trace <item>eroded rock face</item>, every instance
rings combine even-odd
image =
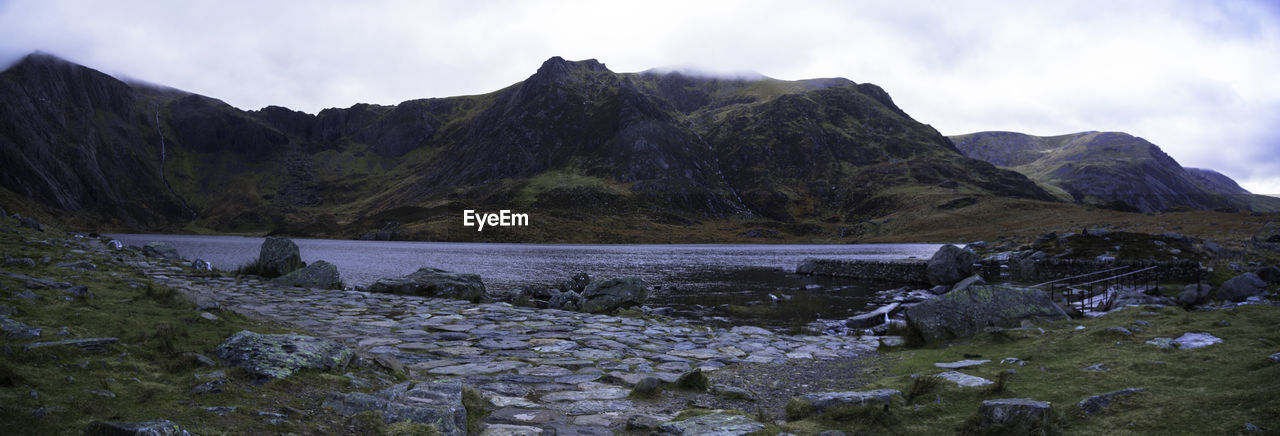
[[[488,298],[487,292],[480,276],[475,274],[465,274],[453,273],[430,267],[424,267],[404,277],[380,279],[368,287],[368,292],[375,292],[466,300],[474,302],[481,302]]]
[[[617,309],[638,306],[643,304],[647,298],[647,288],[642,279],[635,277],[628,277],[593,281],[585,289],[582,294],[583,299],[580,305],[580,311],[592,313],[600,313],[609,312]]]
[[[921,333],[924,339],[930,342],[947,339],[973,336],[990,326],[1014,328],[1020,326],[1022,320],[1035,319],[1068,319],[1067,314],[1051,300],[1048,294],[1040,290],[1000,285],[983,285],[952,292],[909,308],[905,311],[909,325]]]
[[[260,249],[259,262],[268,269],[273,271],[279,276],[283,276],[301,268],[303,264],[301,260],[298,246],[292,241],[286,238],[272,236],[266,238]]]
[[[286,378],[301,369],[315,369],[328,370],[345,368],[353,356],[353,351],[342,345],[332,341],[315,337],[291,334],[265,335],[243,330],[230,337],[215,349],[214,354],[229,365],[243,368],[256,375],[267,378]]]
[[[460,381],[431,381],[429,382],[405,382],[371,395],[362,393],[331,393],[323,403],[323,407],[332,409],[345,416],[349,416],[362,412],[372,410],[381,412],[386,423],[406,421],[433,425],[441,434],[462,436],[467,434],[466,410],[462,402],[462,387]]]
[[[926,277],[932,285],[951,285],[973,274],[973,264],[979,260],[977,254],[970,250],[960,248],[953,245],[945,245],[934,254],[929,261],[926,270]]]
[[[340,287],[341,281],[339,273],[336,266],[323,260],[319,260],[303,268],[274,279],[269,283],[279,286],[296,286],[312,288],[335,289]]]

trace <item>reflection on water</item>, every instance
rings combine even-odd
[[[863,308],[870,293],[893,286],[889,284],[821,277],[798,276],[791,273],[798,262],[806,257],[881,260],[929,257],[939,246],[935,244],[800,245],[561,245],[360,241],[309,239],[295,239],[306,263],[322,259],[337,265],[346,285],[366,286],[379,278],[405,275],[423,266],[481,275],[487,288],[504,293],[525,284],[558,282],[580,271],[596,277],[639,276],[651,285],[651,306],[672,307],[681,316],[726,322],[786,327],[821,317],[829,319],[846,317]],[[256,258],[262,238],[222,236],[116,234],[111,236],[134,246],[157,240],[172,244],[184,258],[209,260],[217,269],[232,270]]]

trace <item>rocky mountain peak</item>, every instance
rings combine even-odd
[[[547,83],[563,83],[575,81],[585,74],[596,73],[611,73],[604,64],[594,59],[588,59],[580,61],[568,61],[559,56],[553,56],[543,63],[529,81]]]

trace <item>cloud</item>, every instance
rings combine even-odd
[[[1182,0],[1164,2],[1084,0],[1069,2],[974,1],[915,3],[910,8],[878,1],[764,1],[648,2],[550,1],[428,2],[248,1],[149,2],[127,0],[111,2],[74,1],[0,2],[0,62],[39,48],[99,69],[216,97],[247,110],[274,104],[311,112],[363,102],[391,104],[410,99],[491,92],[526,78],[548,57],[597,58],[615,71],[632,72],[673,65],[714,72],[750,71],[782,79],[840,77],[882,85],[906,112],[950,135],[983,130],[1012,130],[1047,136],[1087,130],[1122,130],[1153,141],[1186,166],[1213,168],[1235,178],[1248,188],[1280,190],[1272,174],[1280,174],[1280,146],[1272,125],[1280,114],[1280,6],[1264,1],[1209,2]]]

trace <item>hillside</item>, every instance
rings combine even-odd
[[[1141,138],[1118,132],[1085,132],[1059,136],[1043,137],[1011,132],[979,132],[950,137],[960,151],[967,156],[1020,172],[1037,182],[1062,191],[1062,198],[1078,203],[1145,212],[1184,210],[1232,209],[1272,212],[1280,210],[1280,199],[1250,194],[1229,178],[1211,170],[1184,168],[1155,145]]]
[[[150,84],[122,81],[88,68],[37,52],[0,74],[0,143],[5,171],[0,187],[64,215],[70,221],[102,230],[151,231],[201,231],[433,240],[571,241],[647,241],[655,234],[699,233],[716,223],[751,223],[834,236],[841,224],[865,222],[909,206],[946,202],[958,198],[1010,198],[1052,202],[1052,196],[1022,175],[962,156],[946,137],[907,116],[880,87],[839,79],[784,81],[772,79],[735,80],[696,77],[676,72],[614,73],[595,60],[573,62],[551,57],[524,81],[485,95],[410,100],[394,106],[361,104],[309,114],[275,106],[245,112],[215,99]],[[510,209],[532,215],[535,226],[479,232],[460,226],[463,209]]]

